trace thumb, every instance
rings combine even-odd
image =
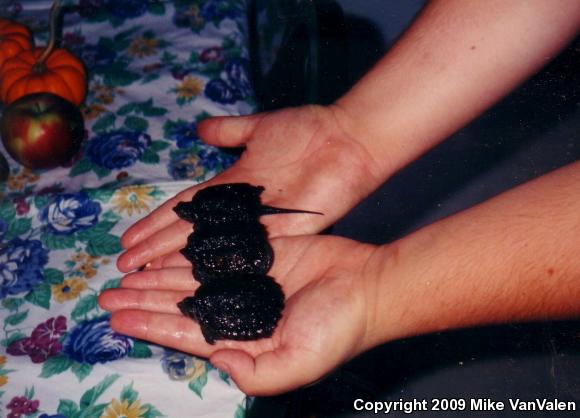
[[[205,142],[211,145],[226,147],[235,147],[244,145],[251,137],[256,127],[266,114],[265,112],[253,115],[232,117],[215,117],[206,119],[199,123],[196,131],[201,138]]]
[[[319,370],[321,361],[316,362],[314,358],[310,359],[300,358],[290,350],[280,349],[263,353],[254,358],[244,351],[229,349],[223,349],[214,353],[210,358],[212,365],[230,375],[238,387],[246,394],[252,396],[267,396],[282,393],[300,387],[317,379],[328,371]]]

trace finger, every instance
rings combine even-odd
[[[306,351],[299,353],[292,347],[281,347],[274,351],[267,351],[254,358],[244,351],[232,349],[217,350],[210,358],[210,362],[217,368],[229,374],[239,388],[245,393],[251,396],[267,396],[282,393],[300,387],[318,379],[328,371],[322,369],[320,358],[309,355]]]
[[[189,267],[191,271],[191,262],[184,257],[179,251],[156,258],[146,265],[145,270],[160,269],[164,268],[183,267]]]
[[[256,127],[267,113],[261,113],[252,115],[235,117],[217,117],[206,119],[198,124],[197,131],[198,135],[208,144],[225,147],[234,147],[244,145],[251,137]]]
[[[183,316],[167,313],[157,313],[148,311],[136,310],[121,310],[112,313],[110,321],[111,328],[117,332],[165,346],[204,357],[208,357],[217,347],[208,344],[203,337],[198,324],[190,319]]]
[[[218,184],[232,182],[236,182],[236,174],[232,174],[230,170],[226,170],[210,180],[194,187],[189,188],[177,194],[148,215],[127,229],[121,237],[121,244],[125,249],[129,250],[163,230],[170,227],[176,223],[180,223],[179,228],[183,229],[187,231],[186,236],[191,233],[191,224],[185,221],[181,220],[173,210],[177,204],[183,201],[190,201],[198,190]],[[128,271],[137,267],[128,268],[125,264],[130,259],[122,257],[118,266],[121,271]],[[150,261],[156,257],[163,255],[163,253],[152,254],[151,258],[146,261]]]
[[[144,289],[183,291],[193,291],[200,286],[193,278],[191,268],[167,268],[158,270],[151,270],[133,273],[126,276],[121,280],[121,287],[127,289]]]
[[[192,232],[192,224],[182,220],[178,220],[165,228],[149,236],[120,255],[117,261],[117,266],[121,272],[128,272],[138,268],[159,256],[176,251],[181,248],[185,247],[188,235]]]
[[[129,309],[112,312],[110,323],[113,330],[120,333],[193,354],[204,357],[208,357],[217,350],[227,348],[238,349],[242,347],[250,353],[254,354],[272,349],[271,340],[239,341],[221,340],[212,345],[208,344],[204,338],[198,323],[184,316],[166,313],[161,313],[139,310]]]
[[[172,210],[180,201],[189,201],[197,191],[199,187],[192,187],[177,194],[149,214],[127,229],[121,238],[121,243],[124,249],[128,249],[138,244],[151,235],[179,220],[178,215]]]
[[[112,312],[127,309],[135,309],[162,313],[181,314],[177,304],[186,297],[191,296],[192,292],[184,291],[152,290],[143,290],[118,288],[119,289],[110,289],[101,293],[98,298],[98,302],[101,308]]]

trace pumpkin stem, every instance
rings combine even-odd
[[[50,20],[49,24],[50,32],[48,45],[39,58],[35,66],[37,70],[43,70],[45,61],[50,55],[54,49],[56,44],[57,33],[57,22],[59,14],[60,8],[60,0],[53,0],[53,2],[50,13]]]

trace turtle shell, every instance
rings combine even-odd
[[[251,340],[270,337],[273,333],[277,324],[281,317],[284,306],[284,295],[280,286],[271,277],[263,275],[244,275],[242,276],[231,276],[218,280],[210,281],[200,286],[192,297],[188,297],[179,302],[178,306],[182,313],[198,322],[205,340],[210,344],[214,344],[216,340],[222,339],[237,340]]]

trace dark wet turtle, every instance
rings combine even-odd
[[[190,202],[181,202],[177,204],[174,210],[180,218],[197,225],[205,226],[236,222],[243,223],[257,223],[260,216],[271,214],[296,213],[318,213],[306,211],[271,207],[261,203],[260,196],[265,189],[261,186],[254,186],[247,183],[233,183],[229,184],[222,184],[205,188],[196,193]]]
[[[192,262],[194,278],[202,283],[225,276],[244,274],[266,274],[272,266],[274,254],[268,241],[265,229],[260,223],[253,224],[243,224],[227,229],[219,228],[215,231],[208,229],[195,230],[188,238],[187,246],[180,251],[187,259]]]
[[[200,324],[202,333],[208,343],[213,344],[219,339],[240,340],[251,340],[270,337],[273,333],[278,322],[281,317],[284,306],[284,295],[280,286],[271,277],[263,275],[246,275],[242,276],[231,276],[217,280],[210,281],[200,286],[192,297],[188,297],[177,304],[183,314],[193,319]]]
[[[259,221],[261,215],[289,213],[318,213],[299,210],[276,208],[261,204],[260,197],[265,188],[244,183],[234,183],[208,187],[197,192],[190,202],[181,202],[174,209],[179,217],[195,225],[186,245],[180,252],[192,263],[194,278],[202,284],[192,297],[188,297],[177,304],[182,313],[198,322],[207,342],[213,344],[217,339],[250,340],[271,336],[281,316],[284,305],[284,295],[279,285],[270,277],[266,275],[272,265],[274,258],[273,250],[267,239],[267,231]]]

